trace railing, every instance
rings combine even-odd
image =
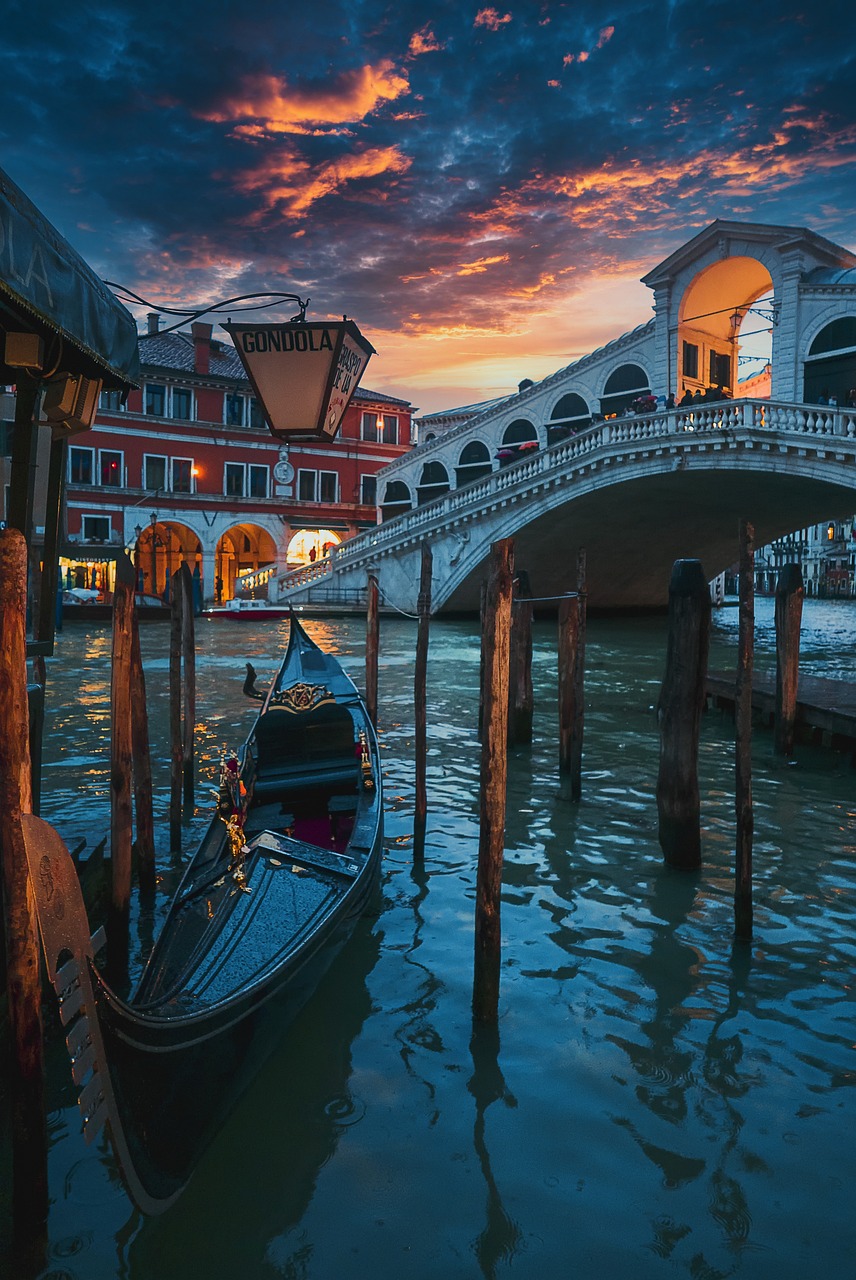
[[[761,431],[813,440],[849,441],[856,446],[856,410],[761,400],[743,400],[702,403],[665,412],[618,418],[591,426],[576,436],[525,457],[459,489],[452,490],[429,503],[406,512],[334,549],[330,555],[310,568],[297,571],[280,578],[281,590],[310,585],[315,579],[372,558],[429,525],[439,524],[513,489],[531,492],[533,483],[599,452],[611,453],[625,445],[682,440],[687,445],[702,444],[709,435],[737,431]]]

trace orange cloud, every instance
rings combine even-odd
[[[600,30],[597,42],[592,50],[583,50],[575,54],[573,53],[565,54],[563,58],[563,65],[568,66],[575,62],[584,63],[588,61],[592,53],[604,47],[612,37],[615,30],[615,26],[607,26]]]
[[[425,53],[443,50],[446,46],[441,44],[430,29],[431,25],[427,24],[411,37],[407,53],[414,57]]]
[[[509,254],[503,254],[490,257],[482,258],[469,263],[463,263],[455,273],[459,276],[463,276],[482,273],[486,271],[489,266],[509,262]]]
[[[474,22],[475,27],[482,26],[490,30],[494,31],[498,30],[501,26],[511,22],[512,18],[510,13],[506,13],[501,17],[495,8],[490,7],[479,10],[476,15]]]
[[[387,58],[375,65],[368,65],[348,71],[322,87],[302,87],[289,85],[284,78],[266,74],[244,78],[238,93],[226,96],[217,108],[202,114],[202,118],[219,123],[238,123],[238,128],[244,135],[283,134],[312,134],[364,119],[385,103],[396,99],[409,91],[409,79]]]
[[[264,208],[278,207],[286,217],[300,217],[317,201],[338,192],[349,184],[358,180],[405,172],[411,164],[410,158],[402,154],[397,147],[392,146],[353,153],[313,169],[305,159],[292,152],[270,158],[255,170],[248,170],[238,176],[237,186],[246,193],[261,192]],[[257,221],[260,215],[255,213],[250,220]]]

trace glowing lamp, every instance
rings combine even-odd
[[[288,322],[257,325],[227,323],[222,326],[229,334],[264,412],[271,434],[283,441],[332,439],[336,436],[347,408],[374,349],[351,319],[344,318],[339,322],[293,320]]]
[[[833,523],[829,523],[827,531],[827,537],[829,541],[833,541],[835,536],[835,527]]]

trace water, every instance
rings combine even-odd
[[[51,1054],[50,1250],[45,1279],[310,1280],[503,1277],[772,1278],[851,1275],[854,1255],[854,1015],[852,980],[856,927],[856,776],[844,757],[820,748],[801,747],[793,764],[774,761],[769,730],[755,736],[755,937],[750,949],[732,946],[733,730],[728,718],[714,712],[704,718],[700,765],[705,863],[698,877],[665,870],[656,837],[657,737],[653,714],[665,653],[665,622],[589,622],[584,800],[576,807],[562,798],[556,776],[554,626],[535,628],[536,742],[512,756],[502,912],[503,956],[499,1028],[474,1034],[470,1015],[479,758],[475,733],[479,647],[474,624],[436,622],[429,657],[429,822],[423,855],[412,846],[414,623],[383,620],[380,693],[388,833],[380,901],[204,1158],[188,1189],[168,1214],[146,1221],[128,1204],[106,1146],[84,1147],[56,1031]],[[72,844],[107,830],[108,631],[65,630],[50,670],[52,711],[43,809]],[[205,624],[199,631],[199,757],[210,779],[223,748],[239,744],[256,711],[240,694],[245,657],[269,674],[285,628]],[[809,600],[803,626],[804,671],[853,678],[856,607]],[[165,829],[167,632],[153,624],[142,635],[153,717],[160,832]],[[364,623],[339,620],[308,627],[362,677]],[[711,667],[734,665],[737,610],[715,616]],[[758,666],[773,664],[773,602],[758,600]],[[203,782],[188,847],[207,819]],[[148,925],[142,921],[133,948],[139,961]]]

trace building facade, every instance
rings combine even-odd
[[[232,343],[214,338],[211,324],[193,323],[190,332],[160,332],[159,317],[153,313],[139,342],[143,384],[123,404],[117,392],[103,393],[93,428],[69,442],[66,483],[66,537],[60,562],[65,585],[112,590],[117,554],[127,549],[137,565],[139,589],[150,595],[168,596],[170,576],[185,560],[199,581],[204,601],[224,601],[236,595],[265,596],[270,576],[309,564],[376,521],[376,472],[411,448],[411,403],[359,387],[335,440],[283,445],[271,436]]]

